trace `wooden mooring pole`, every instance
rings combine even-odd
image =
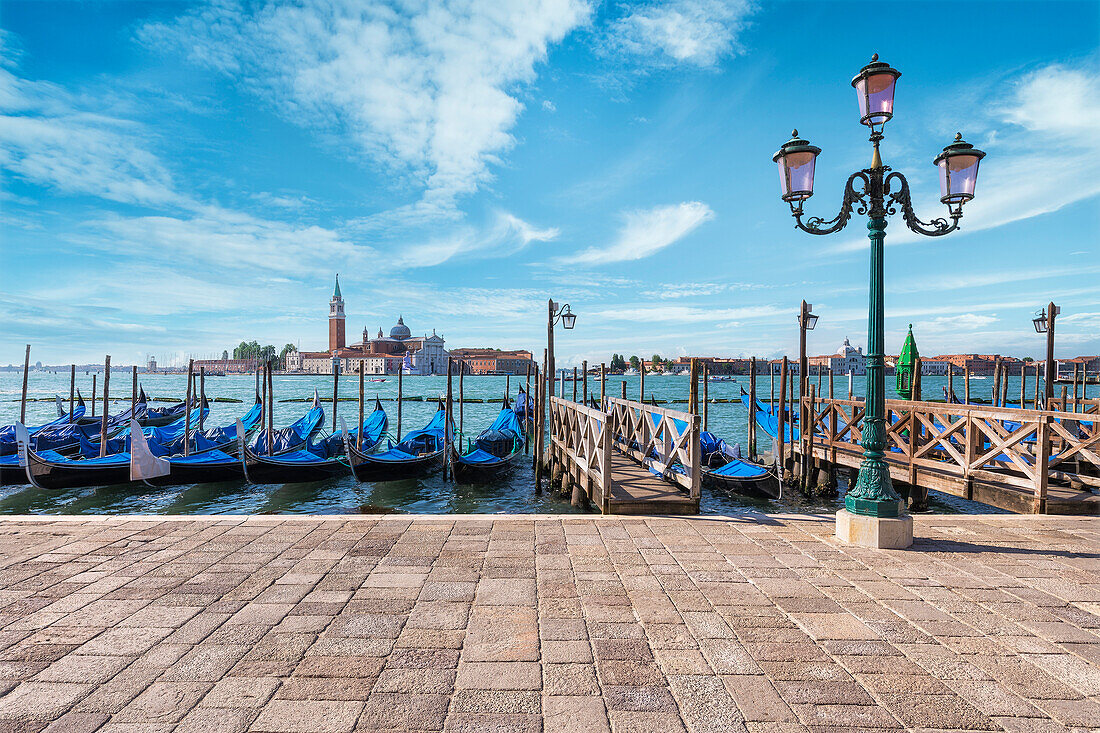
[[[70,374],[70,384],[69,407],[69,420],[71,423],[73,419],[72,417],[75,406],[75,387],[76,365],[72,363]]]
[[[137,365],[132,366],[132,383],[131,406],[131,417],[136,419],[137,389]]]
[[[644,360],[640,360],[640,397],[639,401],[643,403],[645,402],[645,374],[646,372]]]
[[[365,360],[361,359],[359,363],[358,386],[358,420],[356,442],[356,447],[361,450],[364,418],[364,372]]]
[[[585,359],[582,363],[581,373],[583,381],[582,382],[582,403],[587,406],[588,398],[588,363]]]
[[[398,376],[397,416],[397,442],[401,442],[402,422],[403,384],[403,367],[399,367]],[[450,381],[450,362],[448,358],[448,384]],[[450,420],[451,414],[448,406],[447,419]]]
[[[187,376],[187,382],[185,392],[185,419],[184,442],[184,455],[189,457],[190,451],[190,442],[189,438],[190,430],[190,419],[192,398],[193,368],[194,360],[192,357],[189,361]]]
[[[709,406],[709,365],[704,362],[702,375],[703,383],[702,414],[702,428],[704,431],[708,430]]]
[[[201,434],[204,428],[204,413],[203,409],[205,400],[205,366],[201,366],[199,378],[199,392],[198,403],[199,407],[198,422],[198,430]],[[135,385],[136,383],[136,367],[134,367]],[[334,422],[335,420],[335,407],[334,409]]]
[[[27,344],[25,350],[25,360],[23,374],[21,394],[20,415],[20,423],[25,425],[26,419],[26,409],[28,388],[29,364],[31,345]]]
[[[460,446],[461,444],[461,438],[464,434],[464,382],[465,362],[459,359],[459,376],[458,380],[459,398],[459,426]],[[507,396],[507,387],[506,394]]]
[[[782,482],[786,471],[785,454],[785,429],[786,419],[785,400],[783,397],[786,392],[788,369],[788,361],[787,357],[783,357],[780,374],[780,393],[781,397],[778,408],[777,417],[777,444],[778,448],[776,458],[779,467],[780,475],[780,481]]]
[[[574,365],[573,370],[572,400],[576,404],[578,393],[577,387],[578,373],[578,369]]]
[[[446,445],[446,451],[444,463],[444,481],[449,477],[453,478],[453,466],[451,466],[451,445],[453,441],[452,428],[453,401],[452,380],[452,360],[448,356],[447,363],[446,404],[446,424],[445,435],[447,436]]]
[[[333,432],[335,432],[337,423],[338,401],[338,389],[340,370],[340,362],[334,359],[333,366],[333,385],[332,408],[332,426]]]
[[[964,366],[964,403],[969,405],[971,401],[970,380],[970,367],[968,363]]]
[[[605,409],[606,399],[606,389],[607,369],[605,363],[601,363],[600,370],[600,374],[601,378],[600,383],[600,410]]]
[[[756,365],[756,357],[750,358],[749,375],[750,384],[749,389],[748,428],[747,448],[750,460],[756,460],[757,452],[756,415],[756,374],[757,370]]]
[[[274,431],[273,424],[273,407],[275,401],[273,387],[273,371],[269,363],[265,368],[268,397],[267,410],[268,414],[267,427],[267,451],[269,456],[273,454],[273,435]]]
[[[107,431],[109,408],[109,388],[110,366],[111,357],[108,354],[105,359],[105,368],[103,384],[103,399],[100,440],[100,457],[105,457],[107,449]]]

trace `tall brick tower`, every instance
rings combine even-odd
[[[338,273],[336,279],[335,290],[330,303],[329,326],[329,350],[333,351],[345,347],[345,317],[344,304],[340,289]]]

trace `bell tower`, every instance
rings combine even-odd
[[[345,319],[344,302],[340,291],[339,278],[337,273],[334,293],[330,301],[329,326],[329,350],[333,351],[345,347]]]

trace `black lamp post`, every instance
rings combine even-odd
[[[571,330],[575,327],[576,317],[572,312],[569,304],[556,304],[551,298],[548,302],[548,322],[547,327],[548,337],[548,360],[549,396],[553,397],[555,393],[556,373],[556,365],[554,351],[554,328],[556,321],[560,320],[565,330]]]
[[[848,493],[844,502],[849,513],[875,517],[897,517],[901,510],[900,498],[893,489],[887,466],[883,459],[886,442],[885,425],[883,253],[887,216],[901,211],[905,223],[912,231],[929,236],[942,236],[957,229],[963,204],[973,198],[979,164],[985,153],[962,141],[960,134],[933,161],[940,171],[941,202],[947,205],[951,223],[942,217],[925,224],[913,212],[907,178],[882,164],[879,149],[885,123],[892,118],[895,86],[901,72],[880,61],[876,53],[851,82],[858,96],[861,123],[869,127],[873,153],[871,167],[853,173],[846,181],[840,213],[828,222],[817,216],[803,220],[803,203],[812,196],[815,161],[821,150],[798,137],[797,129],[772,159],[778,164],[783,200],[789,203],[797,227],[811,234],[824,235],[839,231],[848,223],[854,208],[859,215],[867,214],[871,253],[866,394],[866,409],[861,444],[865,450],[856,485]]]
[[[1045,387],[1044,392],[1046,405],[1054,396],[1054,382],[1057,376],[1054,358],[1055,324],[1056,318],[1060,313],[1060,308],[1050,301],[1045,309],[1039,312],[1033,322],[1036,332],[1040,334],[1046,333],[1047,339],[1046,359],[1044,369],[1044,377]]]

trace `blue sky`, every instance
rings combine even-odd
[[[607,359],[611,353],[775,355],[797,349],[797,303],[806,297],[822,319],[809,341],[812,353],[832,351],[846,337],[865,343],[867,248],[862,220],[827,238],[797,232],[780,196],[772,155],[794,127],[822,149],[810,214],[835,216],[846,175],[869,164],[870,152],[849,81],[874,51],[903,72],[882,152],[886,163],[908,175],[923,219],[943,214],[932,159],[957,131],[988,154],[959,233],[936,239],[912,236],[896,216],[887,230],[887,350],[896,353],[911,322],[922,354],[973,351],[1039,355],[1045,345],[1029,321],[1050,298],[1061,304],[1058,355],[1100,354],[1100,78],[1098,60],[1099,15],[1093,2],[754,3],[707,0],[600,4],[583,0],[269,4],[261,3],[53,2],[0,2],[0,218],[0,363],[19,362],[26,341],[43,362],[95,361],[108,351],[116,364],[215,354],[245,339],[323,348],[333,274],[340,271],[350,334],[390,327],[402,313],[415,334],[436,328],[451,346],[527,347],[542,354],[546,297],[567,301],[578,315],[577,328],[558,339],[559,361]]]

